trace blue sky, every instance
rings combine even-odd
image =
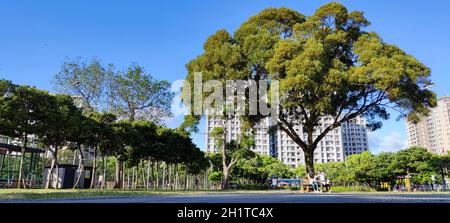
[[[114,63],[118,69],[124,69],[132,62],[137,62],[146,68],[156,78],[172,81],[185,78],[186,73],[185,66],[187,62],[201,53],[203,44],[207,37],[219,29],[224,28],[232,32],[249,17],[268,7],[289,7],[309,16],[321,5],[329,1],[308,0],[266,1],[249,0],[197,1],[96,1],[10,1],[0,0],[0,78],[7,79],[19,84],[26,84],[53,91],[51,80],[60,67],[65,58],[83,57],[87,59],[98,57],[105,63]],[[424,1],[412,0],[384,1],[354,0],[352,1],[338,1],[345,4],[349,10],[361,10],[372,23],[368,30],[375,31],[387,42],[395,44],[414,56],[432,69],[432,79],[438,84],[434,89],[439,96],[449,95],[450,79],[448,66],[450,62],[450,16],[448,12],[450,5],[449,1]],[[370,149],[373,152],[398,150],[403,147],[406,140],[404,121],[398,121],[394,118],[385,122],[383,128],[369,135]],[[167,125],[172,128],[179,124],[183,117],[175,117],[167,121]],[[194,140],[202,149],[204,138],[202,134],[194,135]]]

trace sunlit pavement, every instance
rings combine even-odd
[[[450,203],[450,194],[422,193],[418,194],[410,193],[332,193],[316,194],[310,193],[306,194],[298,193],[283,193],[251,194],[221,193],[219,194],[206,194],[184,195],[156,195],[150,196],[128,197],[87,198],[65,199],[32,200],[12,201],[6,201],[17,203],[52,203]]]

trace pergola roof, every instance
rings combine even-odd
[[[18,152],[22,152],[22,150],[21,146],[14,145],[2,143],[0,143],[0,154],[4,154],[8,151]],[[36,148],[26,147],[25,151],[27,152],[25,153],[44,153],[45,151],[46,150]]]

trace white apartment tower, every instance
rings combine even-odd
[[[358,117],[348,122],[328,133],[325,137],[319,144],[314,155],[314,162],[318,163],[333,162],[340,162],[344,161],[346,156],[363,152],[368,150],[367,128],[365,119]],[[254,129],[255,141],[255,147],[253,151],[259,154],[272,156],[277,158],[284,163],[295,167],[299,164],[305,165],[303,150],[281,129],[269,135],[269,119],[266,119]],[[235,120],[224,122],[217,120],[210,120],[206,119],[206,152],[218,152],[213,139],[209,136],[209,132],[215,127],[224,126],[227,131],[227,140],[237,139],[240,129],[239,120]],[[321,124],[316,131],[316,135],[332,123],[333,118],[321,118]],[[303,134],[303,128],[300,126],[294,126],[295,130],[306,139],[306,134]]]
[[[446,96],[439,99],[436,107],[432,108],[428,116],[424,117],[417,123],[408,122],[406,123],[408,138],[408,146],[418,146],[426,148],[429,151],[436,154],[447,154],[450,149],[450,97]]]
[[[214,140],[209,133],[216,127],[223,127],[226,131],[227,135],[226,136],[226,140],[229,141],[233,140],[237,140],[241,132],[241,128],[239,119],[237,117],[233,120],[229,120],[225,122],[221,120],[215,119],[216,120],[211,120],[207,118],[206,121],[206,151],[213,153],[218,151],[217,145],[216,145]],[[260,123],[255,129],[254,127],[255,146],[253,149],[254,152],[263,155],[271,155],[270,153],[269,130],[268,119],[266,119]]]

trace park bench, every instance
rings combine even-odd
[[[310,184],[308,179],[306,178],[307,179],[303,179],[301,185],[301,191],[304,192],[312,192],[313,190],[312,185]],[[331,185],[329,184],[325,184],[324,186],[323,184],[323,189],[327,192],[331,191]],[[318,186],[320,189],[320,184]]]

